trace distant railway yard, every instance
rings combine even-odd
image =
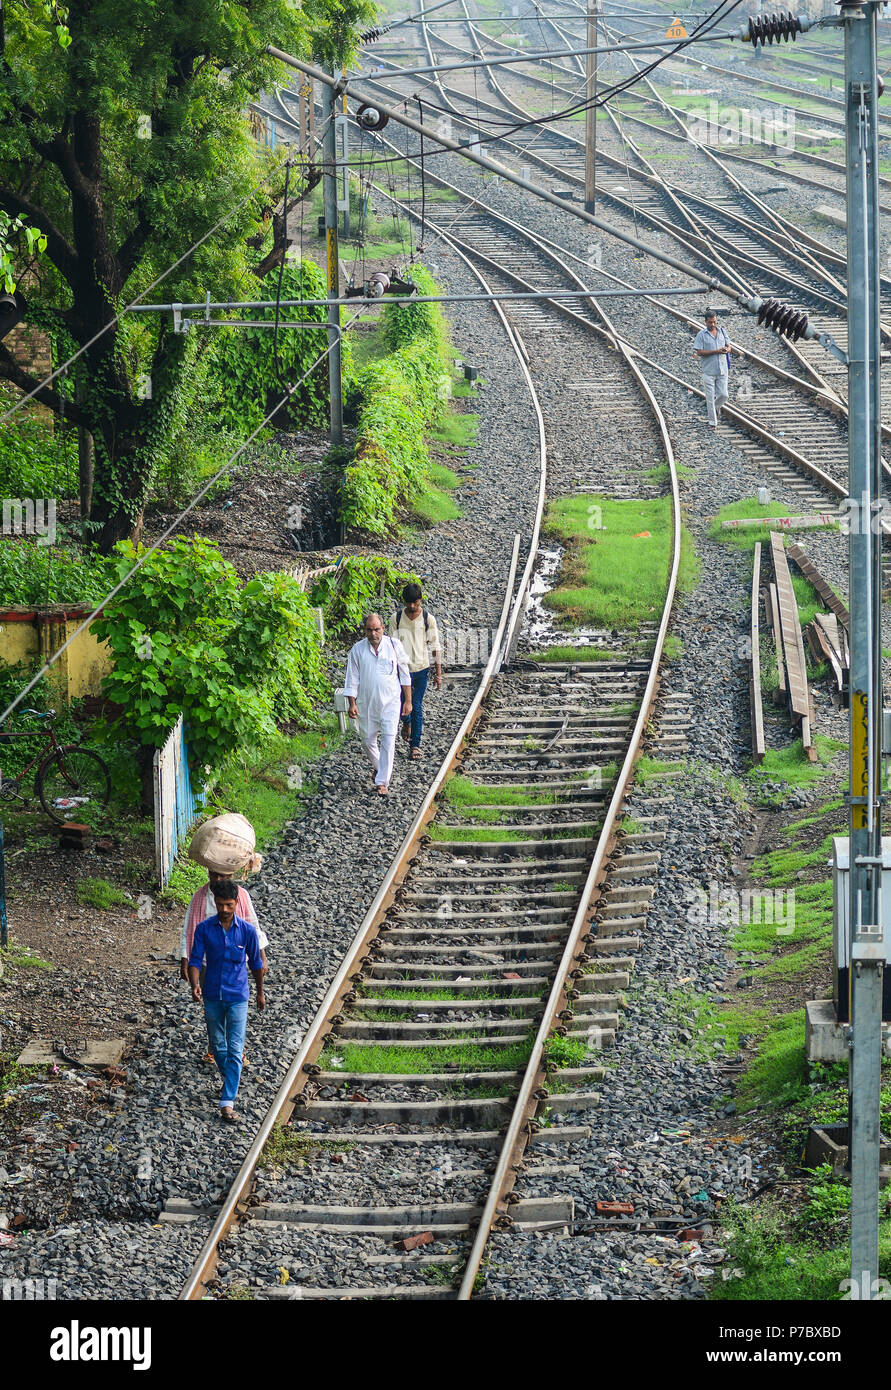
[[[686,1362],[697,1375],[745,1336],[749,1360],[849,1364],[843,1302],[888,1297],[891,1244],[887,1199],[884,948],[884,680],[891,657],[887,548],[891,397],[880,373],[891,341],[891,124],[876,80],[891,67],[891,24],[874,0],[771,15],[755,0],[672,9],[660,0],[423,0],[183,7],[182,29],[136,5],[159,65],[108,17],[12,1],[0,151],[0,1107],[0,1289],[46,1323],[50,1360],[140,1360],[136,1322],[153,1328],[159,1374],[199,1300],[251,1335],[257,1316],[232,1304],[411,1301],[670,1303],[698,1343]],[[134,1325],[123,1353],[101,1339],[123,1321]],[[799,1338],[780,1304],[833,1302],[796,1318]],[[99,1318],[94,1355],[75,1329]],[[99,52],[110,65],[106,90],[89,65]]]

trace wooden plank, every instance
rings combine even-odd
[[[819,573],[800,546],[793,544],[788,547],[787,554],[804,576],[809,581],[826,605],[845,629],[849,629],[849,610]]]
[[[753,528],[760,528],[785,532],[799,530],[838,529],[838,514],[824,513],[822,514],[804,514],[779,517],[743,518],[721,521],[721,528],[727,530]]]
[[[760,673],[760,638],[759,615],[761,552],[761,543],[757,542],[754,547],[754,557],[751,595],[750,698],[753,761],[757,763],[762,762],[765,752],[765,742]]]
[[[120,1061],[125,1045],[125,1039],[118,1038],[106,1040],[87,1040],[85,1050],[81,1051],[75,1041],[70,1042],[71,1055],[84,1067],[96,1067],[115,1066]],[[52,1040],[35,1038],[30,1040],[16,1060],[19,1065],[26,1066],[50,1065],[54,1062],[62,1068],[68,1068],[71,1064],[64,1059],[58,1051],[54,1052]]]
[[[775,577],[779,615],[788,680],[789,701],[792,711],[804,721],[810,721],[810,712],[805,657],[796,599],[792,584],[782,537],[774,533],[770,538]]]
[[[777,703],[784,702],[787,690],[784,655],[776,587],[775,583],[771,583],[769,587],[771,626],[775,645],[778,676]]]

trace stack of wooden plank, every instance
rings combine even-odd
[[[773,579],[764,590],[765,611],[775,644],[778,682],[776,702],[788,705],[793,718],[801,721],[802,745],[808,757],[815,762],[817,755],[813,737],[814,709],[808,683],[802,630],[788,563],[790,558],[830,611],[818,614],[805,631],[815,661],[827,663],[832,673],[835,693],[847,703],[850,663],[848,610],[797,544],[785,546],[781,535],[774,533],[770,538]],[[750,653],[750,694],[753,760],[758,763],[764,758],[765,746],[760,669],[760,633],[759,618],[761,542],[755,545],[751,598]]]
[[[805,632],[811,651],[816,662],[827,662],[833,674],[834,694],[845,705],[848,697],[850,663],[849,640],[849,611],[819,573],[800,547],[794,544],[787,548],[788,556],[807,579],[830,611],[826,614],[818,613]]]
[[[770,537],[774,579],[770,586],[768,611],[771,618],[777,654],[780,699],[787,701],[793,717],[800,720],[803,750],[813,762],[817,755],[813,737],[814,713],[807,680],[806,664],[797,602],[792,583],[784,543],[781,536],[775,533]]]

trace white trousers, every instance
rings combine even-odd
[[[371,761],[376,773],[375,782],[377,786],[388,786],[392,776],[395,757],[396,740],[400,721],[400,706],[398,702],[394,711],[387,711],[375,717],[359,717],[359,731],[363,746]]]
[[[717,426],[716,406],[718,410],[728,398],[729,390],[729,377],[727,373],[719,376],[711,376],[703,375],[702,379],[710,425]]]

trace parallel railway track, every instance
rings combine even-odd
[[[658,668],[675,590],[680,548],[679,503],[671,442],[664,419],[636,363],[607,345],[608,322],[595,352],[588,333],[586,378],[600,390],[605,421],[624,409],[629,435],[645,435],[644,456],[626,476],[563,479],[557,490],[632,490],[640,464],[670,464],[674,528],[666,608],[643,656],[621,651],[614,661],[528,669],[502,664],[516,645],[536,552],[537,523],[517,592],[511,572],[493,652],[467,717],[264,1121],[182,1294],[191,1300],[213,1290],[221,1243],[230,1268],[255,1241],[274,1248],[279,1267],[303,1269],[323,1250],[328,1282],[295,1281],[253,1290],[257,1298],[470,1298],[492,1229],[565,1226],[571,1219],[572,1199],[517,1201],[512,1189],[531,1143],[532,1166],[553,1177],[565,1164],[535,1165],[536,1145],[573,1142],[584,1135],[577,1122],[539,1132],[534,1113],[543,1101],[554,1115],[581,1112],[595,1104],[604,1069],[583,1059],[609,1045],[615,1034],[649,895],[641,876],[654,871],[662,831],[654,823],[625,836],[620,824],[658,689]],[[286,1175],[257,1169],[273,1128],[285,1124],[313,1158],[312,1200]],[[539,413],[544,480],[545,421],[525,359],[531,361],[513,304],[508,336]],[[470,812],[441,796],[447,776],[457,765],[475,792]],[[554,308],[523,323],[523,333],[580,333],[577,322],[559,329]],[[394,1252],[392,1243],[430,1232],[432,1239],[417,1252]],[[405,1071],[374,1067],[395,1050]],[[173,1202],[166,1219],[187,1220],[192,1213]],[[550,412],[547,433],[558,437],[558,421]],[[556,1069],[569,1052],[578,1064]],[[490,838],[466,838],[481,826]]]

